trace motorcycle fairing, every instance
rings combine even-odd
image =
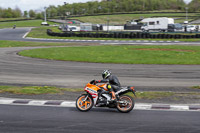
[[[94,101],[95,106],[98,98],[98,92],[97,91],[101,89],[97,86],[89,83],[88,83],[84,89],[85,91],[89,93],[92,97]]]

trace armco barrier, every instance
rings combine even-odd
[[[135,32],[128,32],[130,33],[124,32],[65,32],[61,33],[51,32],[53,31],[49,29],[48,28],[47,33],[50,36],[67,37],[82,37],[99,38],[130,38],[134,39],[134,38],[138,39],[140,38],[161,39],[187,39],[196,38],[200,38],[200,34],[191,34],[193,35],[185,34],[179,34],[159,33],[155,34],[151,33]]]

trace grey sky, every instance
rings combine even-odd
[[[193,0],[183,0],[187,3],[188,3],[192,1]]]
[[[12,8],[19,7],[20,9],[24,11],[24,10],[28,10],[29,11],[31,9],[36,10],[40,10],[44,8],[46,6],[53,5],[57,6],[58,5],[62,5],[65,3],[63,2],[71,3],[75,3],[80,2],[85,3],[83,2],[92,1],[90,0],[0,0],[0,7],[5,8],[11,7]]]
[[[30,9],[37,10],[41,10],[46,6],[53,5],[57,6],[58,5],[63,5],[64,2],[71,3],[83,2],[82,3],[89,1],[94,1],[92,0],[0,0],[0,7],[5,8],[11,7],[12,8],[19,7],[22,11],[26,10],[29,11]],[[183,0],[187,3],[191,1],[192,0]]]

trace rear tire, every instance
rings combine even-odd
[[[123,101],[125,103],[117,103],[117,107],[118,111],[122,112],[123,113],[127,113],[131,111],[134,107],[135,103],[133,98],[131,96],[125,95],[123,95],[119,97],[120,101]]]
[[[89,96],[88,97],[85,101],[85,99],[87,95],[88,94],[84,94],[80,96],[79,96],[76,101],[76,108],[81,111],[84,112],[88,111],[92,108],[94,103],[93,102],[92,98]]]

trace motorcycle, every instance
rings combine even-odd
[[[78,110],[85,112],[90,110],[93,107],[102,107],[117,108],[118,110],[119,111],[123,113],[127,113],[131,111],[134,107],[135,103],[133,97],[129,96],[130,95],[125,95],[126,93],[131,92],[136,96],[134,87],[123,87],[116,91],[115,90],[116,100],[111,100],[112,98],[112,94],[108,91],[107,86],[109,84],[105,84],[97,85],[93,82],[92,81],[88,83],[87,84],[84,89],[84,90],[86,93],[87,94],[83,94],[77,98],[76,102],[76,106]],[[97,106],[99,104],[102,106]]]

